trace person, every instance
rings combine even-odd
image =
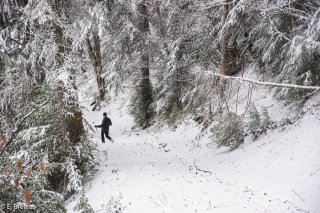
[[[95,125],[95,127],[101,128],[101,135],[102,143],[105,143],[105,139],[104,137],[105,135],[107,139],[108,138],[111,142],[115,142],[114,141],[109,135],[109,126],[113,125],[112,124],[111,119],[107,117],[107,113],[105,111],[103,114],[103,118],[104,117],[101,125]]]

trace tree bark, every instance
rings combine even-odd
[[[145,1],[140,1],[137,6],[139,22],[138,27],[141,34],[142,40],[140,48],[141,60],[140,59],[141,67],[141,77],[142,75],[141,84],[141,94],[143,107],[144,119],[146,123],[147,126],[149,122],[152,115],[151,109],[150,106],[152,102],[152,89],[150,80],[149,59],[149,55],[148,36],[150,29],[148,15],[148,8]]]
[[[101,49],[100,42],[100,38],[97,31],[95,29],[92,33],[93,39],[93,46],[88,35],[87,39],[87,43],[88,53],[93,65],[99,90],[99,96],[100,100],[104,100],[106,91],[105,90],[105,82],[104,78],[101,77],[103,72],[102,65]]]
[[[229,75],[229,63],[230,59],[229,56],[228,44],[228,40],[226,32],[223,32],[223,35],[221,43],[221,60],[220,64],[221,66],[221,70],[224,75]],[[229,4],[231,0],[225,0],[223,11],[223,16],[222,21],[224,26],[225,24],[228,16],[229,10]]]
[[[54,20],[53,23],[53,29],[55,37],[55,40],[58,47],[58,52],[57,50],[56,58],[57,66],[61,66],[64,62],[64,53],[65,51],[63,39],[63,29],[57,21],[58,20]],[[53,8],[58,17],[62,17],[63,15],[63,0],[54,0],[53,4]]]
[[[72,95],[67,94],[73,91],[66,91],[69,90],[62,85],[68,82],[63,82],[61,87],[59,90],[59,98],[62,104],[62,106],[66,106],[66,112],[71,114],[64,115],[61,119],[65,122],[64,131],[66,131],[68,136],[71,143],[75,144],[81,141],[81,137],[84,132],[84,128],[82,119],[82,115],[76,94]],[[64,48],[72,41],[66,39],[64,35],[64,30],[62,25],[61,27],[61,22],[54,20],[53,23],[53,30],[55,37],[56,42],[58,46],[58,49],[56,57],[57,67],[63,66],[63,64],[65,59],[65,55],[69,53],[68,49]],[[58,17],[65,17],[65,20],[61,20],[66,22],[69,20],[70,0],[53,0],[53,9]],[[75,79],[71,75],[68,80],[69,84],[73,85],[73,88],[76,89],[75,83]]]
[[[176,67],[174,71],[173,80],[172,78],[173,89],[172,93],[173,95],[171,101],[171,110],[178,110],[178,111],[182,110],[182,104],[180,100],[181,94],[181,90],[182,84],[181,86],[182,77],[181,79],[182,73],[182,64],[183,55],[182,50],[185,49],[184,44],[183,46],[184,40],[185,39],[181,39],[179,42],[177,51],[176,51],[175,55],[176,60],[175,61]],[[172,20],[171,34],[174,35],[172,39],[177,40],[181,38],[178,36],[181,32],[180,26],[179,21],[180,23],[179,14],[177,13],[173,15]],[[181,11],[182,11],[185,4],[178,6],[180,12]]]

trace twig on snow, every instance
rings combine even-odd
[[[305,201],[293,188],[292,190],[304,203]]]
[[[197,171],[203,172],[211,174],[213,173],[210,171],[200,169],[196,164],[196,159],[194,159],[194,166]]]

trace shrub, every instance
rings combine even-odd
[[[244,140],[244,134],[242,122],[241,117],[231,112],[226,113],[223,117],[218,124],[211,129],[212,134],[211,139],[212,139],[214,143],[216,143],[218,148],[222,146],[230,147],[231,149],[232,150],[238,147]]]
[[[261,125],[261,120],[260,115],[255,105],[253,103],[250,107],[249,112],[247,124],[247,129],[246,131],[247,133],[252,135],[253,140],[255,140],[257,137],[256,133],[260,127]]]

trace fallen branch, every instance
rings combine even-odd
[[[285,84],[266,82],[258,81],[246,78],[239,77],[227,76],[221,74],[215,73],[210,72],[210,74],[214,76],[214,77],[226,79],[230,80],[234,80],[242,82],[249,82],[258,85],[266,86],[271,87],[279,87],[295,89],[305,89],[316,90],[316,91],[320,90],[320,87],[318,86],[308,86],[289,84]]]
[[[304,203],[305,201],[296,191],[292,189],[293,193],[294,192]]]
[[[212,172],[210,171],[200,169],[196,164],[196,159],[194,159],[194,166],[196,169],[198,171],[207,173],[212,174]]]

